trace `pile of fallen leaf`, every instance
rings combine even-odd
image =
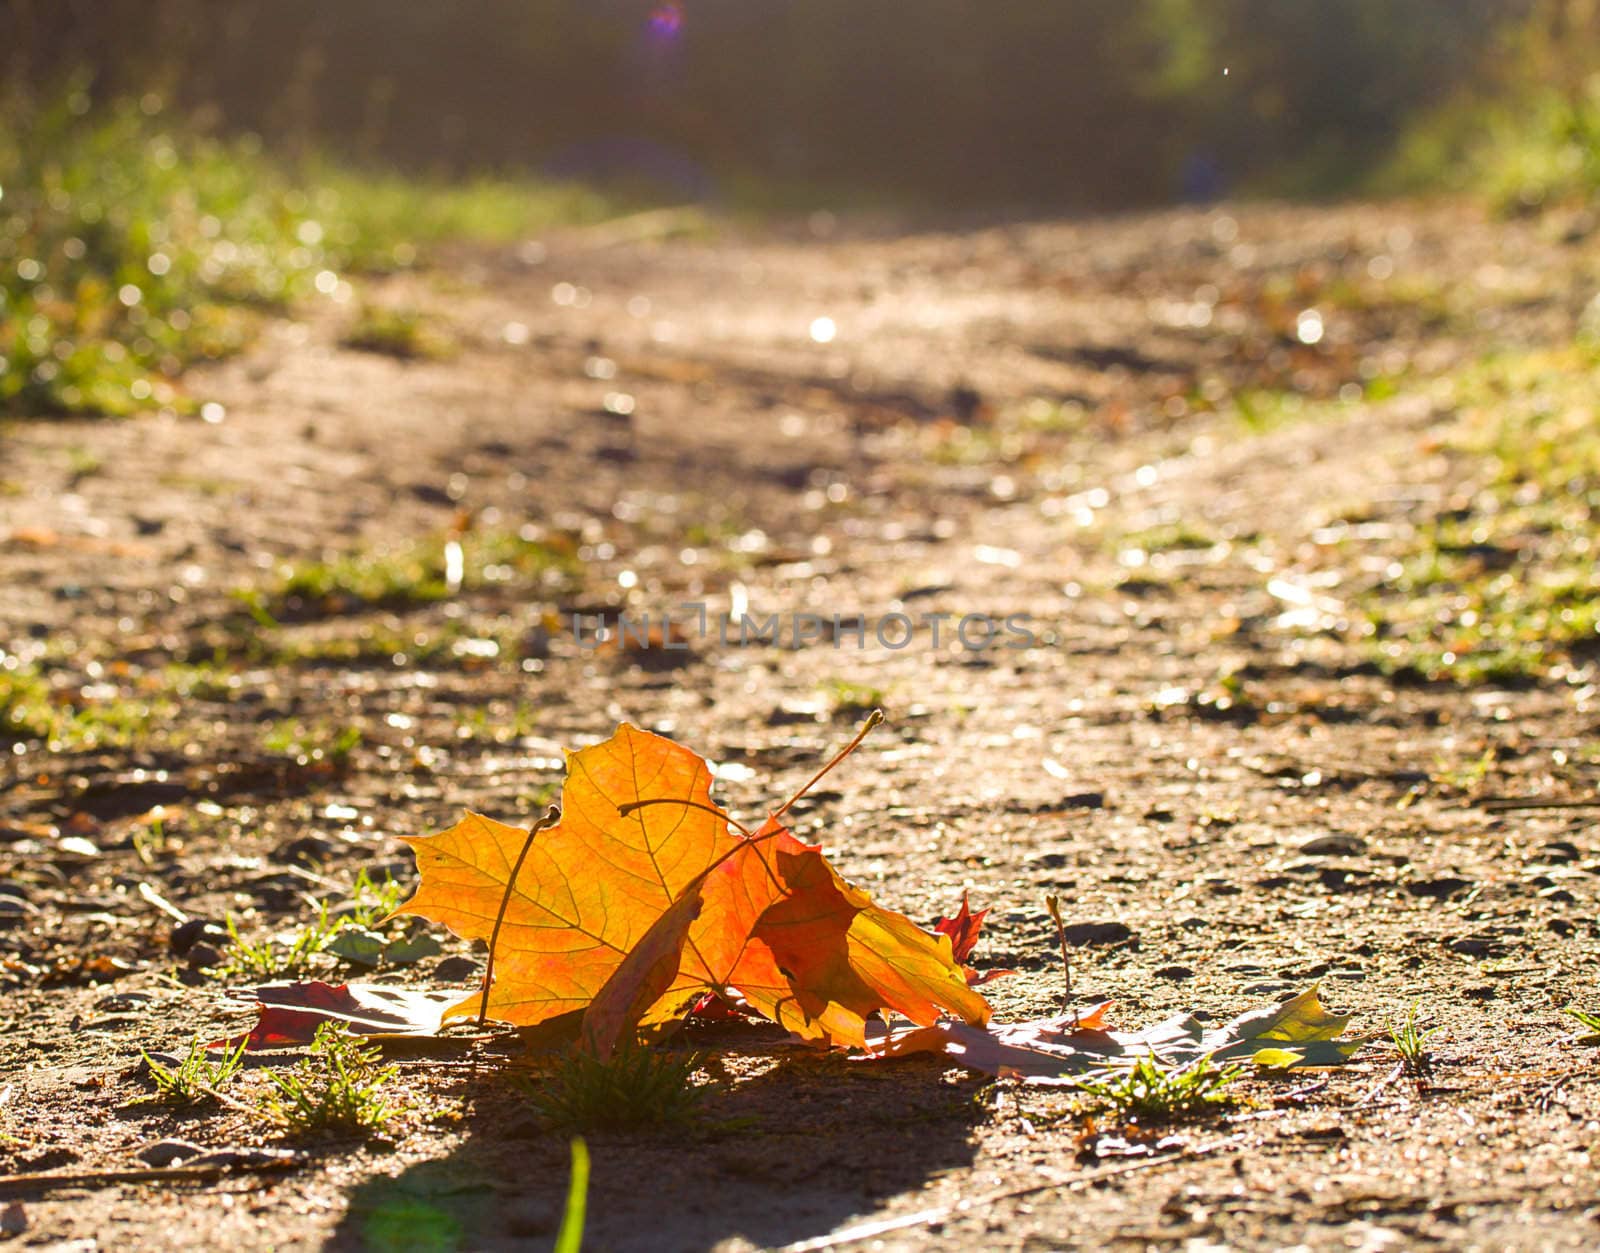
[[[482,985],[464,998],[361,985],[287,984],[257,989],[261,1015],[247,1042],[254,1048],[304,1043],[321,1021],[338,1020],[360,1035],[434,1034],[451,1018],[489,1019],[571,1040],[604,1059],[624,1042],[666,1034],[692,1013],[760,1016],[817,1046],[861,1049],[882,1057],[934,1051],[976,1070],[1038,1082],[1061,1081],[1149,1056],[1174,1066],[1202,1057],[1249,1059],[1273,1068],[1340,1064],[1358,1045],[1342,1037],[1347,1018],[1326,1013],[1313,989],[1209,1031],[1187,1014],[1130,1034],[1105,1029],[1105,1006],[1051,1020],[996,1026],[978,985],[990,979],[966,966],[983,918],[966,907],[928,932],[844,880],[817,847],[802,843],[782,822],[794,802],[859,744],[878,718],[875,714],[855,740],[754,830],[738,823],[711,798],[712,771],[704,759],[672,741],[625,724],[610,739],[570,755],[561,806],[527,830],[472,813],[441,834],[410,839],[421,879],[415,895],[396,911],[436,921],[464,939],[485,941],[489,951]]]

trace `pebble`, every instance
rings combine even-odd
[[[225,929],[211,920],[200,918],[193,918],[174,926],[169,936],[169,948],[178,957],[185,957],[197,943],[204,942],[214,944],[224,942],[228,938]]]
[[[164,1167],[199,1156],[205,1151],[202,1147],[181,1139],[173,1138],[165,1138],[141,1147],[136,1154],[140,1160],[151,1166]]]
[[[1064,927],[1062,933],[1067,943],[1077,946],[1090,945],[1108,945],[1120,943],[1132,937],[1132,931],[1125,924],[1118,922],[1093,922],[1068,925]]]
[[[1436,899],[1446,899],[1474,886],[1474,881],[1455,877],[1446,876],[1435,879],[1414,881],[1406,886],[1406,891],[1414,896]]]
[[[1307,856],[1356,856],[1366,852],[1368,845],[1364,839],[1350,834],[1333,833],[1309,838],[1298,845],[1297,851]]]
[[[187,952],[186,963],[192,969],[204,969],[222,965],[225,959],[221,951],[212,945],[205,943],[197,943]]]

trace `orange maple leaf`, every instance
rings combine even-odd
[[[678,1018],[708,991],[734,996],[808,1040],[861,1046],[867,1017],[884,1008],[925,1024],[947,1011],[977,1025],[988,1021],[988,1003],[969,987],[947,937],[930,935],[841,879],[817,849],[798,841],[779,821],[786,804],[754,832],[737,826],[710,798],[708,765],[691,750],[625,724],[610,740],[569,756],[562,819],[534,836],[473,813],[440,835],[410,840],[422,878],[417,893],[398,911],[432,918],[465,938],[490,940],[503,909],[487,997],[476,992],[446,1012],[449,1017],[479,1012],[517,1025],[532,1025],[581,1009],[589,1045],[604,1055],[628,1032]]]
[[[720,859],[739,845],[724,816],[710,802],[710,770],[700,757],[660,737],[624,724],[611,739],[569,756],[561,822],[541,832],[526,849],[528,832],[470,812],[455,826],[440,834],[406,840],[416,857],[421,882],[415,894],[396,911],[431,918],[465,939],[489,940],[501,918],[487,1015],[518,1026],[532,1026],[567,1012],[586,1009],[658,919]],[[446,1018],[478,1013],[482,997],[475,993],[447,1011]],[[689,803],[640,807],[623,817],[621,806],[651,800]]]

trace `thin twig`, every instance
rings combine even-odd
[[[1370,1088],[1356,1104],[1354,1108],[1359,1109],[1369,1107],[1378,1094],[1385,1090],[1401,1077],[1405,1070],[1405,1061],[1400,1061],[1393,1068]]]
[[[246,1161],[190,1167],[111,1169],[94,1171],[27,1174],[0,1176],[0,1196],[71,1187],[102,1186],[126,1183],[169,1182],[205,1182],[236,1173],[274,1171],[291,1169],[302,1164],[299,1158],[278,1161]]]
[[[138,887],[138,893],[143,900],[170,917],[176,922],[181,925],[190,921],[190,916],[172,904],[147,882],[141,881]]]
[[[552,805],[541,818],[530,827],[526,839],[510,874],[489,940],[487,961],[483,980],[478,1027],[485,1026],[498,938],[516,881],[536,835],[541,831],[559,822],[561,815],[560,807]]]
[[[1047,895],[1044,902],[1056,929],[1062,958],[1065,987],[1065,1004],[1071,1009],[1074,1031],[1078,1030],[1080,1024],[1077,1010],[1073,1001],[1071,967],[1066,937],[1060,911],[1058,898],[1053,895]]]
[[[1531,797],[1492,797],[1480,799],[1477,803],[1479,807],[1494,812],[1509,812],[1525,810],[1580,810],[1600,808],[1600,798],[1585,800],[1542,800]]]
[[[1300,1087],[1274,1095],[1270,1098],[1273,1104],[1286,1104],[1293,1101],[1301,1100],[1308,1095],[1329,1088],[1330,1081],[1325,1078],[1305,1084]]]

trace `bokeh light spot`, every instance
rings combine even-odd
[[[681,30],[684,18],[682,6],[677,3],[667,3],[658,5],[652,10],[648,19],[648,27],[653,34],[660,37],[669,38],[677,36]]]

